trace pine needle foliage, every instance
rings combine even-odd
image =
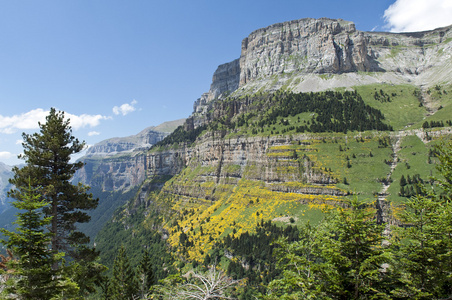
[[[84,234],[76,229],[76,223],[86,223],[91,219],[86,211],[97,208],[98,199],[94,199],[88,192],[89,187],[80,184],[74,185],[70,182],[75,172],[84,166],[82,162],[70,163],[71,156],[83,150],[85,143],[80,141],[72,135],[72,130],[70,126],[70,120],[65,118],[64,112],[58,112],[52,107],[45,123],[39,123],[40,132],[29,134],[23,133],[23,141],[24,153],[18,157],[24,159],[26,164],[23,168],[13,167],[14,176],[9,181],[16,187],[7,194],[11,197],[17,199],[30,185],[48,205],[42,208],[46,217],[51,217],[49,226],[49,230],[52,234],[51,239],[51,249],[55,252],[63,252],[76,260],[93,260],[97,255],[95,250],[79,246],[88,244],[89,238]]]
[[[11,270],[12,278],[8,281],[6,291],[10,294],[15,295],[21,299],[49,299],[58,292],[57,283],[52,279],[57,273],[50,267],[55,260],[54,253],[48,249],[51,240],[52,234],[45,230],[45,226],[51,223],[51,217],[43,217],[42,209],[49,204],[38,194],[36,190],[30,186],[21,193],[15,193],[17,199],[11,204],[21,211],[17,215],[16,223],[18,227],[16,232],[0,229],[0,230],[9,240],[1,240],[14,254],[17,260],[12,259],[7,262],[6,267]]]

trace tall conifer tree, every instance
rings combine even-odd
[[[74,185],[70,182],[75,172],[83,166],[83,162],[70,163],[71,155],[78,153],[84,148],[85,144],[72,136],[72,130],[69,124],[69,119],[65,119],[64,112],[58,112],[52,107],[44,125],[39,122],[40,132],[32,134],[23,133],[23,141],[24,153],[18,157],[24,159],[27,164],[21,168],[17,167],[13,168],[14,176],[9,182],[16,187],[9,192],[9,196],[17,199],[30,184],[49,205],[43,208],[46,217],[52,217],[49,230],[52,234],[51,243],[51,250],[55,252],[64,252],[76,260],[92,261],[98,255],[95,251],[87,246],[89,239],[86,235],[76,230],[76,223],[84,223],[89,221],[90,217],[86,211],[97,207],[98,199],[93,199],[91,194],[87,194],[88,188],[82,184]],[[54,263],[53,269],[57,268]]]
[[[2,240],[3,244],[14,253],[15,259],[10,260],[7,267],[11,270],[12,278],[8,283],[7,292],[17,296],[21,299],[49,299],[57,293],[56,283],[52,279],[56,272],[50,269],[55,256],[47,250],[51,240],[52,233],[45,232],[45,226],[51,223],[51,217],[43,218],[41,209],[49,204],[30,187],[17,195],[16,201],[11,204],[19,210],[16,222],[19,228],[15,232],[4,229],[0,229],[1,234],[2,232],[9,240]]]
[[[137,280],[136,275],[130,264],[126,251],[125,247],[122,245],[118,252],[117,256],[115,259],[113,267],[113,275],[111,279],[108,294],[108,298],[117,300],[128,299],[133,299],[139,292],[139,288]]]

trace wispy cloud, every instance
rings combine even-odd
[[[408,32],[430,30],[440,27],[447,26],[452,24],[452,0],[397,0],[385,11],[384,16],[386,23],[385,29],[386,28],[393,32]]]
[[[92,131],[88,133],[88,136],[95,136],[100,135],[100,132],[94,131]]]
[[[30,130],[39,128],[38,122],[45,123],[45,118],[49,113],[50,111],[39,108],[19,115],[9,116],[4,116],[0,115],[0,133],[8,134],[12,134],[20,130]],[[102,120],[112,119],[111,117],[99,115],[86,115],[88,114],[76,115],[66,113],[65,117],[70,119],[70,125],[73,129],[77,129],[87,127],[94,127],[99,125]]]
[[[124,116],[136,110],[135,106],[138,102],[135,100],[133,100],[130,104],[128,103],[123,104],[120,106],[114,106],[113,109],[112,108],[114,114],[117,115],[121,114]]]
[[[0,151],[0,159],[9,159],[14,157],[15,155],[13,153],[5,151]]]

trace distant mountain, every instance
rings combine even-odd
[[[11,189],[11,184],[9,184],[8,179],[12,177],[14,175],[11,171],[12,167],[8,166],[3,163],[0,162],[0,214],[11,206],[8,204],[7,191]]]
[[[157,229],[182,261],[210,264],[212,258],[223,260],[218,253],[226,252],[221,246],[226,239],[254,232],[257,225],[271,220],[281,225],[319,222],[325,208],[343,205],[345,199],[353,194],[377,207],[377,221],[395,224],[407,198],[416,194],[416,180],[427,180],[435,171],[434,147],[441,139],[452,135],[452,26],[413,33],[361,32],[352,22],[322,18],[297,20],[276,24],[254,31],[242,41],[240,58],[219,66],[213,75],[210,90],[194,102],[194,111],[185,124],[144,155],[134,166],[134,170],[143,170],[145,178],[134,199],[122,207],[95,238],[103,263],[110,264],[120,244],[127,245],[130,257],[138,257],[145,244],[136,241],[149,241],[150,231]],[[229,256],[250,272],[263,253],[259,250],[259,256]],[[258,272],[247,278],[262,278],[262,264],[253,268]],[[402,176],[410,179],[411,184],[401,185]],[[111,181],[106,177],[102,184],[111,187]]]
[[[12,224],[15,219],[15,216],[17,211],[10,203],[11,199],[7,197],[7,192],[11,189],[12,185],[7,180],[13,176],[13,174],[11,171],[12,167],[0,162],[0,228],[12,229],[13,224]],[[0,238],[2,238],[1,233]]]
[[[111,138],[98,143],[88,149],[86,155],[78,159],[84,162],[85,166],[76,173],[74,177],[74,182],[81,182],[90,186],[94,197],[100,199],[98,207],[95,211],[91,212],[92,220],[89,224],[81,224],[80,227],[84,232],[93,237],[100,229],[111,217],[116,208],[123,204],[135,196],[136,191],[146,177],[146,160],[147,152],[152,146],[166,137],[179,126],[185,123],[185,119],[182,119],[163,123],[157,126],[151,126],[132,136],[116,138]]]
[[[137,134],[132,136],[111,138],[100,142],[91,147],[87,150],[86,157],[99,156],[109,156],[149,148],[165,137],[175,129],[184,123],[185,119],[178,119],[180,120],[171,121],[163,123],[157,126],[148,127]]]

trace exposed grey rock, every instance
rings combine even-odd
[[[270,190],[289,193],[324,195],[344,195],[343,191],[328,186],[337,183],[336,179],[314,168],[306,155],[302,165],[291,157],[271,156],[274,146],[284,146],[291,145],[293,140],[305,140],[309,136],[300,134],[292,137],[281,136],[263,137],[239,137],[228,139],[223,138],[221,132],[212,132],[203,136],[192,146],[181,145],[176,149],[171,149],[149,153],[147,159],[148,177],[167,175],[173,176],[178,174],[187,166],[195,168],[201,166],[206,169],[202,174],[190,179],[188,183],[180,182],[173,182],[170,193],[196,198],[203,198],[209,200],[215,200],[208,190],[203,188],[202,183],[211,182],[235,186],[241,178],[263,182]],[[289,187],[284,183],[295,182],[304,183],[299,187]]]
[[[349,87],[357,85],[377,83],[389,83],[398,84],[407,83],[422,86],[429,86],[439,83],[445,84],[452,83],[452,26],[423,32],[407,33],[365,32],[357,30],[353,22],[323,18],[319,19],[306,18],[277,24],[256,30],[242,41],[240,59],[219,66],[214,74],[210,90],[194,103],[194,113],[199,115],[208,111],[208,103],[226,93],[235,92],[237,95],[256,92],[260,90],[276,90],[282,87],[298,92],[320,91],[338,87]]]
[[[113,138],[102,141],[89,148],[85,156],[79,159],[85,163],[85,166],[74,175],[74,182],[81,182],[92,187],[101,187],[103,191],[126,191],[133,187],[141,184],[146,177],[146,152],[155,144],[160,141],[173,131],[178,126],[183,125],[186,119],[175,120],[177,121],[166,122],[160,125],[146,128],[136,135],[119,138]]]
[[[111,138],[100,142],[89,148],[85,156],[89,157],[98,155],[102,156],[109,155],[114,155],[123,152],[128,152],[142,148],[145,149],[150,147],[160,141],[174,130],[178,126],[182,125],[186,119],[181,119],[176,121],[166,122],[158,126],[152,126],[143,130],[138,134],[126,137],[116,138]]]

